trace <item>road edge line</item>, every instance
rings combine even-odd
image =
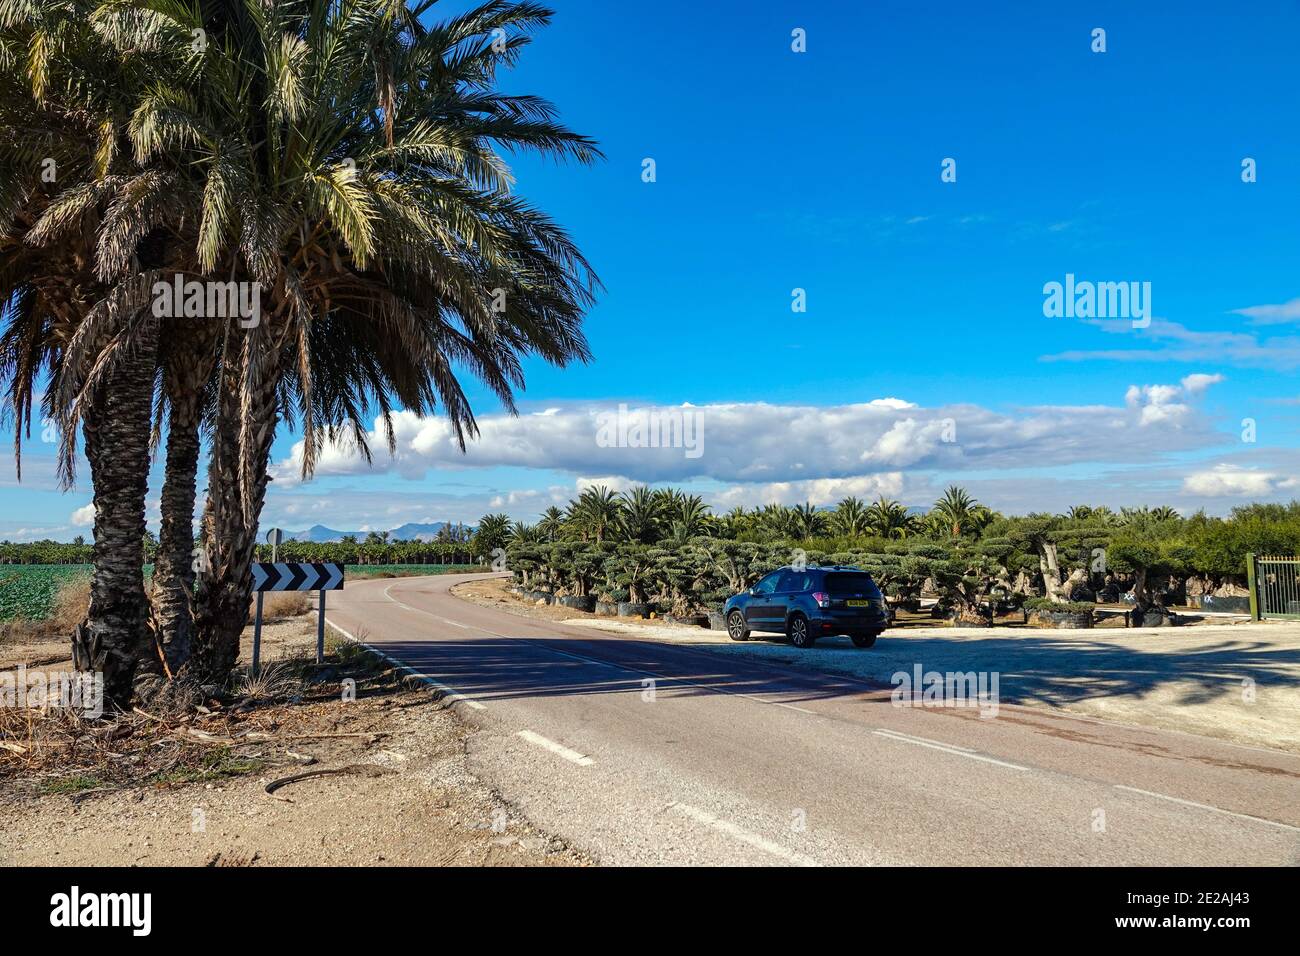
[[[447,700],[453,703],[463,703],[476,710],[486,710],[486,705],[457,691],[426,674],[422,674],[414,668],[371,644],[359,640],[348,631],[334,623],[326,616],[325,623],[359,646],[383,660],[393,667],[443,692]]]

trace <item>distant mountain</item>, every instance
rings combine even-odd
[[[394,529],[390,533],[390,539],[403,540],[432,540],[439,531],[446,526],[447,522],[439,522],[435,523],[407,523]]]
[[[304,531],[284,531],[285,540],[323,543],[340,541],[346,536],[353,536],[359,541],[364,541],[368,532],[358,531],[342,531],[317,524]],[[389,540],[432,540],[441,529],[446,526],[447,522],[425,523],[413,523],[409,522],[389,531]]]
[[[318,524],[305,531],[284,531],[284,539],[320,543],[341,541],[344,537],[350,535],[354,536],[359,540],[364,539],[366,533],[357,531],[340,531]],[[270,529],[263,529],[262,537],[265,542],[265,535]]]

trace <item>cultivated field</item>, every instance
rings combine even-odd
[[[57,607],[59,590],[72,582],[83,582],[89,579],[93,567],[87,564],[28,565],[0,565],[0,622],[18,619],[30,622],[39,622],[49,617]],[[345,565],[346,576],[356,578],[406,576],[463,572],[478,570],[475,566],[444,564],[386,564],[382,565]],[[146,581],[152,571],[152,565],[145,565]]]

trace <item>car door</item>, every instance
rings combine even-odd
[[[808,576],[807,572],[790,570],[782,572],[776,586],[770,606],[773,615],[771,622],[783,630],[789,613],[797,597],[807,590]]]
[[[751,595],[745,606],[745,615],[747,623],[753,628],[763,630],[771,627],[774,616],[777,612],[773,607],[773,597],[781,572],[777,571],[766,576],[753,586]]]

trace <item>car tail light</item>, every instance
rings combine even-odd
[[[819,607],[826,608],[830,606],[830,598],[828,594],[824,592],[813,592],[812,597]]]

